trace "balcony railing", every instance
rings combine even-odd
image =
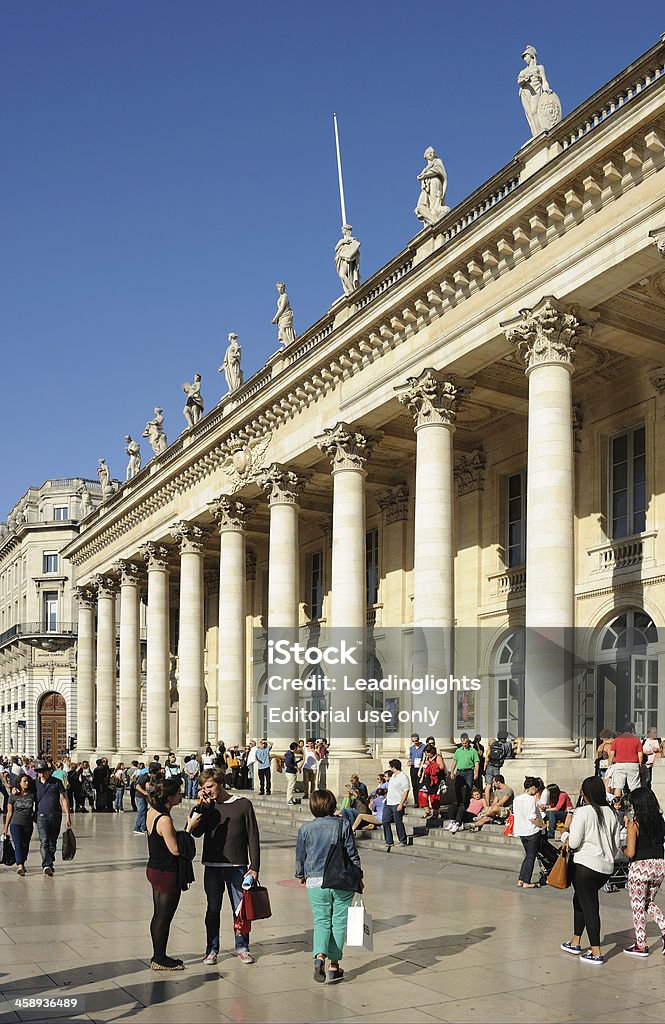
[[[513,569],[508,569],[501,573],[495,574],[489,577],[492,588],[492,596],[505,598],[518,594],[523,594],[526,590],[526,566],[522,565]]]
[[[597,562],[593,571],[597,573],[610,573],[620,570],[640,569],[647,563],[652,563],[655,556],[654,550],[655,532],[645,533],[630,537],[614,540],[588,550],[589,555],[593,558],[597,558]]]
[[[39,636],[50,637],[75,637],[77,634],[78,622],[60,622],[52,627],[43,622],[29,622],[14,625],[0,634],[0,646],[3,646],[15,639],[19,639],[23,637],[35,637]]]

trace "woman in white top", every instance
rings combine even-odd
[[[574,932],[571,940],[560,945],[563,950],[574,955],[582,954],[581,937],[586,928],[591,949],[581,956],[581,961],[595,965],[602,965],[604,961],[600,946],[600,921],[598,893],[613,872],[614,860],[619,848],[619,824],[613,811],[607,806],[604,782],[598,777],[588,777],[583,781],[580,794],[582,805],[569,813],[566,819],[566,827],[570,830],[562,835],[562,842],[573,852],[572,877],[573,888]]]
[[[517,885],[523,888],[536,888],[537,884],[530,881],[541,840],[542,830],[548,826],[543,819],[538,807],[537,798],[539,779],[532,777],[526,777],[524,781],[524,793],[514,799],[513,804],[514,825],[513,833],[521,839],[525,854],[520,870]]]

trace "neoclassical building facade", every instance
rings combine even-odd
[[[498,728],[525,738],[524,754],[547,760],[588,757],[596,734],[630,719],[665,731],[665,393],[665,47],[661,41],[552,129],[533,138],[503,169],[322,317],[90,514],[66,549],[78,577],[78,752],[187,752],[221,736],[228,745],[269,732],[270,693],[261,636],[268,629],[289,631],[314,644],[322,627],[370,631],[368,675],[383,673],[388,632],[465,631],[480,689],[442,702],[435,735],[444,748],[462,730],[494,735]],[[412,728],[392,726],[335,735],[335,729],[294,729],[294,736],[330,733],[335,753],[350,757],[401,749]],[[325,707],[329,695],[316,691],[302,694],[307,707]],[[347,699],[362,708],[368,697],[355,693]]]
[[[78,534],[80,518],[102,501],[99,482],[75,478],[56,478],[26,492],[10,511],[7,521],[0,523],[0,751],[3,755],[22,754],[33,755],[40,750],[59,758],[72,745],[76,732],[76,669],[75,648],[77,617],[72,567],[60,553],[62,548]]]

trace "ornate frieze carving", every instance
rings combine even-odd
[[[198,524],[185,521],[177,521],[171,528],[171,533],[179,546],[181,554],[187,554],[191,553],[198,554],[202,553],[205,541],[205,532]]]
[[[477,491],[484,490],[486,455],[482,449],[476,449],[467,455],[463,455],[458,459],[453,468],[454,477],[457,485],[457,491],[458,497]]]
[[[113,563],[113,570],[118,577],[121,586],[128,585],[140,586],[143,576],[140,568],[134,563],[125,559],[120,559]]]
[[[299,496],[306,482],[306,478],[285,466],[274,462],[272,465],[258,472],[255,477],[256,482],[269,494],[269,504],[298,504]]]
[[[85,586],[78,586],[74,588],[74,594],[80,607],[92,611],[95,609],[97,598],[96,587],[89,585]]]
[[[537,365],[552,363],[563,364],[572,370],[577,345],[590,336],[597,314],[583,313],[577,305],[568,306],[549,296],[544,298],[535,307],[520,310],[518,318],[502,323],[508,341],[515,345],[526,366],[527,373]]]
[[[140,553],[146,563],[148,571],[155,570],[168,570],[168,561],[169,551],[165,546],[152,542],[148,542],[140,546]]]
[[[444,424],[448,426],[454,426],[461,405],[472,389],[473,382],[459,378],[454,375],[444,374],[430,368],[425,368],[418,377],[409,377],[405,384],[396,387],[395,391],[399,401],[410,410],[416,421],[416,428],[428,424]]]
[[[344,469],[363,469],[373,450],[380,439],[378,435],[370,433],[362,429],[358,429],[344,422],[339,422],[333,428],[328,428],[321,434],[314,437],[315,442],[322,452],[326,453],[332,464],[333,471]]]
[[[665,394],[665,366],[652,372],[649,377],[651,385],[658,395],[662,395]]]
[[[409,490],[406,484],[402,483],[377,498],[377,503],[383,512],[386,526],[397,522],[406,521],[408,517],[408,510]]]
[[[254,505],[248,502],[237,500],[227,495],[222,495],[208,505],[218,525],[220,532],[229,530],[236,531],[241,531],[245,529],[246,525],[254,510]]]

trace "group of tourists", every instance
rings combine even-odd
[[[25,760],[30,763],[25,765],[17,758],[11,758],[0,770],[3,801],[3,837],[9,836],[13,845],[17,876],[22,877],[26,875],[30,843],[35,823],[39,837],[42,873],[48,877],[54,877],[56,847],[64,818],[66,830],[71,827],[71,806],[65,790],[62,766],[56,770],[52,762],[41,758]]]

